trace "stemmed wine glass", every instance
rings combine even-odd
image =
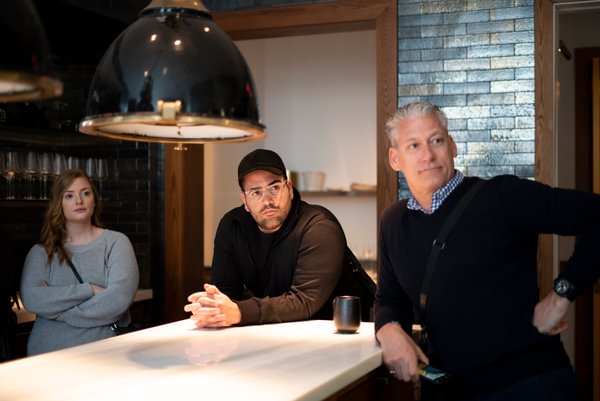
[[[96,178],[96,164],[94,158],[90,157],[85,160],[85,172],[88,177],[93,180]]]
[[[67,169],[66,162],[66,161],[63,154],[59,153],[55,153],[52,160],[52,173],[55,179]]]
[[[25,162],[23,167],[24,177],[24,199],[30,200],[38,198],[38,194],[36,192],[36,187],[35,182],[38,178],[40,174],[40,168],[39,157],[38,153],[34,152],[28,152],[25,156]]]
[[[6,180],[6,199],[16,199],[15,191],[15,187],[14,183],[16,175],[19,170],[18,156],[17,152],[13,151],[8,151],[4,153],[4,157],[2,169],[2,175]]]
[[[109,174],[108,164],[108,160],[103,158],[97,158],[96,161],[96,178],[98,182],[99,186],[99,192],[101,197],[105,199],[103,192],[103,182],[108,178]]]
[[[40,199],[49,199],[49,183],[50,177],[53,172],[53,162],[51,153],[43,152],[40,157],[40,173],[41,177],[40,182]]]
[[[67,163],[68,169],[73,170],[83,170],[83,164],[80,158],[73,156],[68,156],[67,161]]]
[[[109,168],[112,180],[118,180],[119,178],[119,170],[118,161],[117,159],[113,159],[111,168]]]
[[[4,173],[5,159],[4,152],[0,150],[0,176],[4,176],[3,171]],[[0,196],[1,199],[6,199],[6,185],[2,185],[0,188],[1,191]]]

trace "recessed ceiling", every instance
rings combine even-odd
[[[110,1],[90,0],[72,0],[68,1],[56,0],[34,0],[36,8],[46,32],[52,56],[59,58],[66,58],[89,59],[97,61],[114,40],[130,23],[136,19],[139,12],[146,4],[139,5],[139,9],[134,10],[134,3],[147,3],[148,0],[129,0],[125,1],[119,0]]]

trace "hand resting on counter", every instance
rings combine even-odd
[[[184,311],[193,313],[189,318],[194,320],[197,327],[226,327],[237,324],[241,321],[241,313],[237,304],[231,300],[228,296],[220,292],[216,286],[209,284],[204,284],[204,291],[194,293],[188,296],[188,304],[184,306]]]

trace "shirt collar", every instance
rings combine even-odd
[[[420,211],[427,214],[432,214],[438,209],[439,209],[443,202],[462,181],[464,176],[459,170],[455,170],[454,176],[450,179],[448,183],[441,188],[434,192],[432,199],[431,210],[432,211],[428,212],[420,206],[416,199],[411,195],[408,201],[407,206],[408,210],[413,210]]]

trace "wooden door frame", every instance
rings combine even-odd
[[[217,13],[213,14],[214,21],[235,40],[257,39],[301,35],[356,31],[374,29],[376,33],[376,76],[377,88],[376,92],[377,104],[376,110],[377,160],[377,221],[383,210],[391,203],[397,201],[398,193],[397,175],[388,165],[388,146],[384,132],[385,120],[394,113],[397,107],[397,2],[393,0],[340,0],[324,3],[255,9]]]
[[[554,57],[553,30],[554,4],[562,1],[544,0],[534,1],[535,47],[535,165],[535,180],[554,186],[556,182],[555,169],[555,131],[554,72]],[[554,247],[552,235],[542,235],[539,240],[538,261],[538,278],[541,294],[545,294],[552,289],[554,256]]]

